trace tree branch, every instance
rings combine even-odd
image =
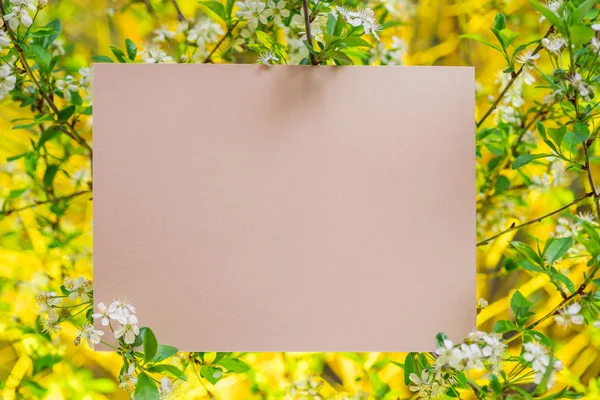
[[[310,48],[314,50],[311,31],[310,22],[310,13],[308,5],[308,0],[303,0],[303,7],[306,32],[307,41],[310,46]],[[312,51],[311,52],[310,50],[309,55],[311,62],[312,65],[317,65],[317,63],[314,55]]]
[[[211,58],[216,51],[221,45],[228,36],[230,36],[234,28],[238,25],[239,21],[240,20],[238,20],[228,28],[227,32],[223,36],[217,43],[213,49],[207,56],[203,61],[203,63],[207,63],[211,62]]]
[[[68,195],[57,197],[47,200],[37,200],[30,204],[20,207],[12,209],[2,211],[3,216],[8,216],[12,213],[34,208],[41,205],[53,203],[57,203],[64,200],[68,200],[73,198],[87,193],[91,193],[91,190],[86,190],[82,191],[79,191]]]
[[[178,15],[178,21],[185,21],[186,19],[186,18],[182,12],[177,0],[172,0],[173,5],[174,5]]]
[[[502,91],[490,107],[482,117],[476,124],[476,127],[479,128],[497,107],[500,102],[513,84],[523,71],[526,65],[522,65],[517,72],[512,74],[512,76],[510,80]],[[554,26],[550,26],[543,38],[547,38],[551,34],[554,32]],[[537,54],[542,48],[541,40],[538,45],[534,50],[532,54],[533,55]]]
[[[493,236],[481,241],[476,244],[476,247],[484,245],[497,238],[507,233],[517,230],[521,228],[541,221],[544,219],[561,212],[578,203],[590,197],[596,198],[597,196],[594,192],[590,192],[574,200],[568,204],[562,207],[551,212],[526,222],[519,225],[515,225],[514,223],[508,228],[501,232]]]

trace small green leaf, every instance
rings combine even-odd
[[[365,40],[360,37],[356,36],[350,36],[348,37],[340,40],[336,43],[345,45],[347,47],[371,47],[371,44]]]
[[[125,44],[128,57],[131,61],[135,61],[137,54],[137,47],[135,43],[131,40],[128,37],[125,41]]]
[[[496,321],[493,327],[493,332],[498,333],[503,333],[516,330],[518,329],[518,326],[511,321],[505,320],[498,320],[500,321]]]
[[[35,56],[35,59],[41,71],[46,73],[50,72],[51,54],[45,48],[40,45],[36,44],[31,44],[31,48]]]
[[[512,296],[510,301],[510,305],[511,309],[515,315],[517,323],[522,326],[532,314],[529,309],[533,304],[524,296],[517,290]]]
[[[505,16],[501,13],[497,13],[494,19],[494,29],[500,31],[506,27],[506,20]]]
[[[144,334],[143,340],[144,350],[144,358],[147,362],[152,361],[157,353],[157,349],[158,345],[157,340],[153,332],[150,328],[146,327]]]
[[[528,164],[534,160],[540,158],[551,156],[551,154],[520,154],[514,161],[512,165],[512,169],[517,169],[523,166]]]
[[[499,395],[500,394],[502,390],[502,386],[497,376],[492,374],[491,376],[490,374],[490,386],[494,392],[495,393]]]
[[[48,166],[46,170],[43,178],[43,182],[45,187],[51,187],[54,179],[59,169],[59,165],[53,164]]]
[[[217,1],[200,1],[199,3],[209,9],[225,22],[227,21],[226,12],[224,7],[223,4]]]
[[[177,353],[178,349],[174,347],[170,346],[164,345],[159,344],[155,355],[152,360],[154,362],[159,362],[167,359],[171,357]]]
[[[564,238],[554,238],[549,240],[546,248],[544,251],[544,256],[547,262],[551,264],[555,262],[557,259],[562,258],[573,245],[573,237],[566,237]]]
[[[215,384],[220,380],[221,380],[223,376],[223,371],[219,368],[215,368],[217,367],[207,365],[203,365],[200,370],[200,372],[201,376],[208,380],[211,384]]]
[[[500,47],[492,43],[481,35],[479,34],[473,33],[470,33],[459,36],[459,38],[464,39],[472,39],[477,41],[498,51],[502,51]]]
[[[243,373],[247,372],[250,368],[246,363],[241,360],[233,358],[224,358],[217,363],[227,369],[228,372],[239,373]]]
[[[126,63],[127,61],[127,59],[125,57],[125,55],[122,50],[117,47],[113,46],[109,46],[109,47],[113,54],[120,63]]]
[[[44,48],[48,49],[50,46],[57,38],[60,34],[62,30],[62,25],[60,19],[56,19],[49,22],[45,27],[52,29],[53,33],[49,35],[42,37],[41,44]]]
[[[183,372],[175,366],[167,364],[159,364],[157,365],[153,365],[147,369],[151,372],[155,372],[165,374],[169,374],[174,377],[187,382],[187,378]]]
[[[93,56],[91,57],[92,61],[100,63],[114,63],[114,62],[110,57],[102,55],[96,55],[98,56]]]
[[[57,117],[60,122],[65,122],[69,120],[69,118],[71,118],[75,111],[76,107],[72,105],[66,107],[62,109],[58,112]]]
[[[337,61],[341,64],[344,65],[352,65],[353,63],[351,59],[344,53],[340,51],[332,50],[326,53],[328,57],[333,59]]]
[[[135,391],[134,396],[136,399],[153,400],[159,400],[159,394],[158,389],[154,381],[153,381],[146,373],[142,372],[137,375],[137,382]]]

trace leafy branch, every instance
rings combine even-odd
[[[514,223],[508,228],[495,235],[476,243],[477,247],[487,244],[491,241],[510,232],[517,230],[523,227],[531,225],[535,223],[540,222],[545,219],[559,213],[584,200],[590,197],[598,198],[598,195],[594,192],[589,192],[582,196],[577,198],[568,204],[548,213],[534,219],[518,225]]]

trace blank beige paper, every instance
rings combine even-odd
[[[134,65],[96,64],[93,71],[94,103],[94,234],[95,300],[107,302],[123,296],[135,304],[140,324],[152,327],[161,343],[177,346],[181,351],[432,351],[435,347],[435,335],[442,331],[459,341],[475,326],[475,174],[474,71],[468,67],[362,67],[222,65]]]

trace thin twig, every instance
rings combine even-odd
[[[513,84],[523,71],[526,65],[522,65],[517,72],[513,73],[511,78],[507,84],[499,95],[490,107],[482,117],[476,124],[476,127],[479,128],[491,114],[496,108],[505,95]],[[547,38],[551,34],[554,32],[554,26],[550,26],[543,38]],[[541,40],[540,42],[531,55],[536,55],[542,48]]]
[[[583,296],[587,287],[594,278],[600,266],[596,265],[584,281],[579,287],[578,289],[569,295],[563,298],[561,302],[556,306],[548,313],[539,319],[529,325],[523,330],[511,337],[507,339],[505,343],[508,344],[513,341],[517,338],[521,336],[525,331],[533,329],[548,319],[553,316],[561,309],[570,301],[574,298],[580,295]]]
[[[47,200],[37,200],[30,204],[20,207],[12,209],[2,211],[3,215],[7,216],[15,212],[23,211],[25,210],[34,208],[41,205],[52,203],[56,203],[64,200],[68,200],[75,197],[88,193],[91,193],[91,190],[85,190],[83,191],[79,191],[68,195],[57,197]]]
[[[515,225],[514,223],[508,228],[501,232],[493,236],[481,241],[476,244],[476,246],[480,246],[484,245],[497,238],[507,233],[517,230],[521,228],[541,221],[549,217],[561,212],[578,203],[590,197],[598,197],[594,192],[590,192],[576,199],[564,206],[551,212],[526,222],[519,225]]]
[[[589,158],[588,149],[589,144],[588,141],[583,141],[583,148],[585,159],[585,168],[588,179],[592,192],[597,196],[597,192],[591,170],[590,162]],[[596,216],[600,222],[600,205],[596,198],[594,201],[594,208],[596,212]]]
[[[177,0],[172,0],[173,5],[174,5],[178,15],[178,21],[180,21],[181,22],[186,20],[185,16],[184,16],[178,3]]]
[[[211,62],[211,58],[216,51],[221,45],[228,36],[230,36],[234,28],[238,25],[239,21],[240,20],[238,20],[228,28],[227,32],[221,38],[217,43],[213,49],[207,56],[203,61],[203,63],[207,63]]]
[[[307,41],[309,45],[311,50],[309,54],[312,66],[317,64],[315,57],[313,53],[314,50],[312,38],[310,22],[310,14],[307,0],[303,0],[303,7],[306,32]]]

